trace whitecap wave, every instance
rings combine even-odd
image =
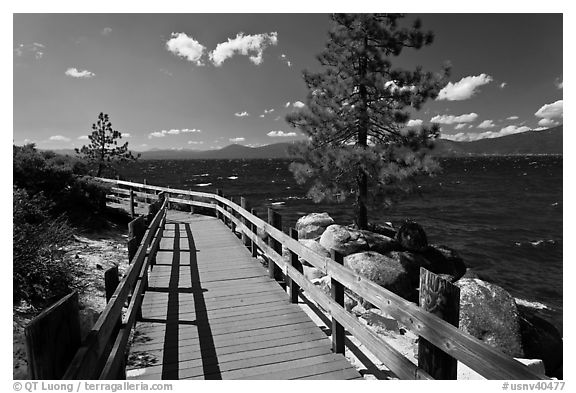
[[[283,205],[286,203],[282,201],[278,201],[280,202],[272,202],[271,205]]]
[[[235,180],[238,179],[238,176],[228,176],[230,177],[226,177],[231,180]]]
[[[204,187],[212,185],[212,183],[198,183],[200,184],[195,184],[196,187]]]
[[[551,308],[546,305],[540,302],[534,301],[529,301],[524,299],[516,298],[515,297],[515,301],[517,305],[523,306],[529,308],[541,310],[548,310]]]

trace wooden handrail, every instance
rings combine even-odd
[[[310,282],[252,230],[253,226],[280,243],[286,248],[356,294],[396,319],[409,329],[481,375],[488,379],[547,379],[534,373],[528,367],[430,313],[424,311],[416,305],[389,291],[346,267],[316,253],[291,237],[225,197],[210,193],[161,187],[112,179],[99,179],[103,181],[123,186],[167,192],[170,201],[212,208],[224,218],[232,222],[235,227],[260,248],[266,257],[276,263],[283,273],[293,280],[302,288],[336,320],[351,332],[394,372],[400,377],[414,379],[430,379],[428,375],[396,351],[376,335],[359,323],[357,319]],[[170,197],[170,193],[212,200],[212,204],[190,200]],[[228,209],[236,213],[231,215]]]
[[[110,343],[116,343],[119,338],[127,343],[128,335],[122,332],[130,331],[135,320],[136,312],[140,305],[142,292],[144,287],[142,281],[147,277],[145,273],[148,267],[148,260],[147,256],[148,248],[152,241],[158,234],[161,224],[165,219],[169,199],[166,199],[145,232],[143,239],[135,255],[124,276],[97,321],[88,334],[82,346],[76,354],[62,379],[96,379],[101,377],[101,370],[106,369],[108,379],[115,376],[111,373],[118,371],[110,367],[109,351],[114,352],[116,346],[110,347]],[[122,321],[122,311],[125,303],[132,290],[132,296],[128,311]],[[120,328],[120,334],[115,336],[119,321],[122,322]],[[126,349],[124,344],[119,350]]]

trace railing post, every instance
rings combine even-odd
[[[230,228],[233,234],[236,234],[236,226],[233,220],[231,218],[230,221]],[[235,210],[231,208],[228,209],[228,211],[232,217],[236,217]],[[235,198],[231,197],[228,199],[232,202],[234,202],[234,199]]]
[[[258,247],[256,242],[252,242],[251,245],[252,257],[256,258],[258,254]],[[252,232],[257,236],[258,235],[258,231],[257,227],[255,223],[250,223]],[[253,216],[258,217],[256,209],[252,208],[251,210],[250,208],[250,212]]]
[[[131,218],[134,218],[135,214],[134,207],[134,192],[131,186],[130,189],[130,212]]]
[[[108,303],[110,299],[114,293],[119,283],[118,266],[114,266],[104,271],[105,290],[106,302]]]
[[[291,303],[298,303],[298,299],[300,287],[295,281],[289,278],[290,296]],[[303,273],[303,267],[299,260],[299,256],[290,249],[290,261],[292,266],[301,273]],[[290,235],[292,239],[298,240],[298,231],[294,228],[290,228]]]
[[[282,229],[282,219],[281,215],[270,208],[268,208],[268,223],[274,227],[280,230]],[[266,258],[268,259],[268,265],[269,277],[281,282],[282,278],[280,272],[274,261],[270,258]],[[281,244],[277,241],[270,235],[268,235],[268,245],[275,251],[280,255],[282,255],[282,251]]]
[[[144,190],[143,190],[146,196],[145,195],[144,200],[145,204],[146,204],[150,203],[148,201],[148,196],[147,198],[148,193],[148,189],[146,188],[147,184],[147,180],[145,179],[144,178],[143,183],[145,187]]]
[[[334,353],[345,353],[345,328],[332,317],[332,348]],[[331,295],[333,300],[343,307],[344,307],[344,286],[332,277],[331,282]],[[343,263],[343,255],[331,249],[331,257],[335,263],[342,265]]]
[[[419,301],[419,306],[429,312],[457,327],[459,323],[460,289],[456,286],[433,273],[421,267],[420,272]],[[422,337],[419,337],[418,344],[418,367],[422,369],[435,379],[449,380],[453,380],[457,379],[457,361],[443,351],[432,344]]]
[[[193,214],[194,214],[194,205],[192,204],[190,204],[190,213]],[[189,195],[190,201],[192,202],[194,198],[192,195]],[[192,192],[192,190],[193,189],[189,188],[189,191]]]
[[[242,233],[242,240],[244,245],[250,249],[252,248],[251,246],[251,242],[250,240],[244,231]],[[240,204],[243,209],[248,210],[248,206],[246,198],[242,197],[240,197]],[[249,229],[248,226],[248,222],[246,218],[242,215],[241,218],[242,223],[244,227],[244,228]]]
[[[223,215],[217,210],[216,211],[216,217],[221,220],[224,221]],[[223,192],[221,189],[217,189],[216,192],[217,195],[221,197],[223,197]],[[222,205],[220,201],[217,201],[216,204],[219,208]]]

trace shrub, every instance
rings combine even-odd
[[[13,187],[13,301],[25,300],[37,306],[42,306],[54,299],[63,296],[71,290],[74,273],[73,265],[64,259],[62,247],[71,240],[73,231],[63,216],[52,218],[50,213],[54,206],[41,192],[31,197],[26,190]]]

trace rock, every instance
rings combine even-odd
[[[459,328],[469,334],[512,357],[524,357],[522,349],[522,341],[520,333],[520,327],[519,314],[513,297],[501,287],[478,279],[460,279],[454,283],[460,288],[460,309]]]
[[[457,370],[457,380],[485,380],[486,378],[482,376],[464,364],[458,361]],[[544,377],[544,366],[542,360],[538,359],[528,359],[516,358],[515,360],[519,361],[525,365],[535,374],[539,376]]]
[[[397,231],[391,225],[385,225],[372,223],[368,223],[368,230],[374,233],[380,234],[388,237],[395,238],[396,234]]]
[[[317,241],[310,239],[303,239],[298,241],[306,247],[310,249],[317,254],[324,257],[330,257],[330,252],[319,243]],[[308,263],[302,260],[301,261],[301,262],[306,263]]]
[[[369,231],[363,230],[359,230],[360,234],[364,237],[368,245],[368,250],[377,252],[383,254],[387,253],[391,251],[396,251],[401,250],[400,244],[392,237],[387,236]]]
[[[321,246],[328,250],[333,250],[338,252],[345,256],[351,254],[363,251],[367,251],[369,247],[365,238],[360,231],[348,228],[340,225],[334,224],[327,227],[321,237],[319,242]]]
[[[422,226],[412,221],[406,221],[399,229],[396,235],[396,239],[405,250],[416,252],[421,252],[425,250],[428,245],[427,239],[426,235]]]
[[[401,259],[382,255],[373,251],[368,251],[349,255],[344,258],[344,265],[348,267],[360,275],[393,292],[406,299],[413,299],[415,296],[415,290],[409,273],[405,265]]]
[[[327,276],[320,278],[313,281],[314,285],[318,286],[321,289],[329,296],[331,296],[331,278]],[[345,288],[344,299],[344,307],[347,311],[351,312],[353,308],[358,305],[358,301],[351,294],[347,288]]]
[[[426,268],[434,273],[441,275],[445,279],[451,282],[453,282],[463,277],[466,272],[466,267],[462,258],[458,255],[456,251],[448,247],[444,246],[430,245],[420,254],[431,264]]]
[[[546,376],[563,379],[562,371],[563,359],[563,341],[562,336],[555,326],[536,315],[534,310],[523,306],[517,306],[519,311],[520,319],[520,329],[524,354],[528,358],[542,359],[544,364]]]
[[[327,275],[321,270],[317,268],[308,266],[303,264],[303,273],[306,278],[311,281],[317,279],[318,279],[323,277]]]
[[[326,213],[311,213],[298,219],[296,223],[295,228],[298,232],[299,239],[314,239],[322,235],[326,228],[331,225],[334,224],[334,220]]]

